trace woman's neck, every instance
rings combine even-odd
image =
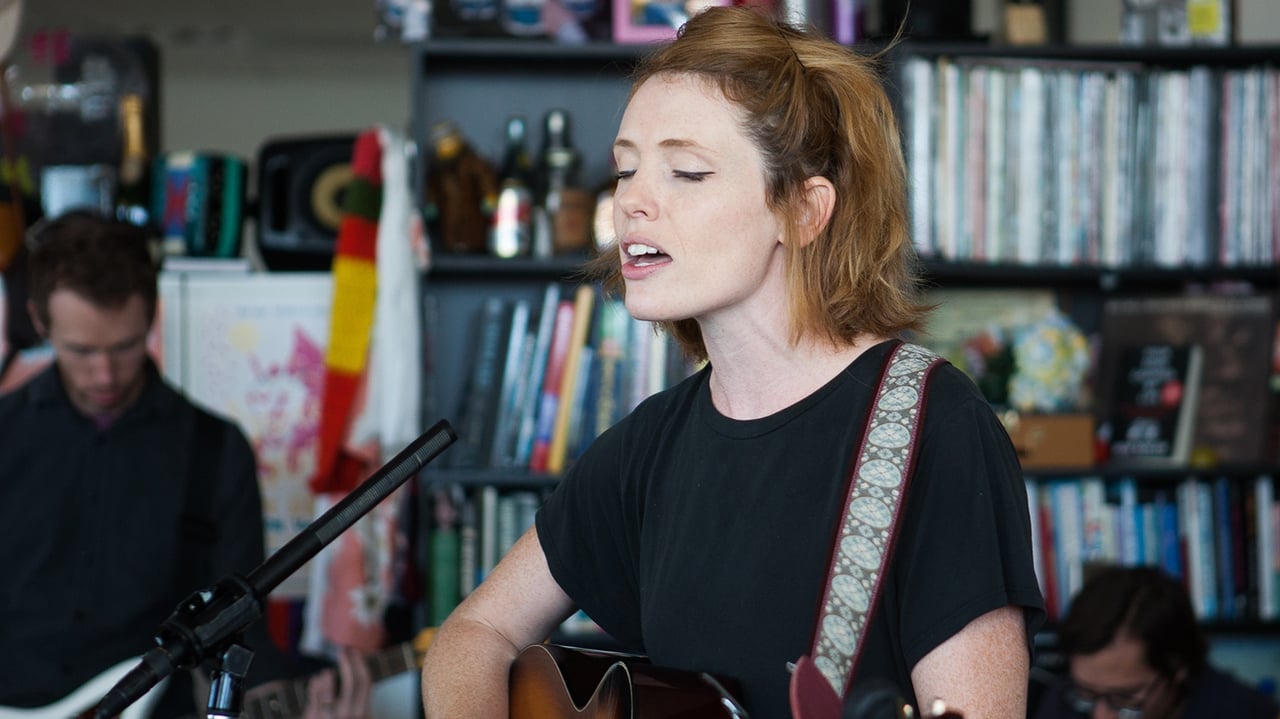
[[[828,383],[866,350],[886,338],[864,336],[851,343],[834,345],[828,341],[811,338],[792,346],[785,338],[775,335],[763,337],[735,348],[720,347],[718,352],[709,342],[708,354],[712,369],[709,381],[713,405],[726,417],[743,420],[760,418],[775,413],[800,401]]]

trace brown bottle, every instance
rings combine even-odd
[[[122,96],[120,103],[120,120],[122,132],[122,153],[118,176],[117,192],[115,206],[118,219],[138,225],[145,225],[149,221],[151,198],[151,164],[144,134],[143,100],[140,95],[132,93]]]
[[[579,182],[580,155],[571,142],[569,117],[566,111],[554,108],[545,115],[540,172],[542,206],[547,214],[550,231],[550,249],[553,254],[585,253],[591,245],[593,216],[595,205],[594,198]]]

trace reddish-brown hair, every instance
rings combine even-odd
[[[711,7],[690,19],[672,42],[643,59],[636,68],[632,91],[656,75],[687,75],[702,79],[743,110],[743,130],[762,154],[767,177],[767,203],[784,219],[793,341],[812,334],[841,345],[861,335],[894,336],[908,329],[919,329],[928,310],[918,299],[917,259],[909,235],[906,174],[897,122],[873,57],[860,55],[817,33],[780,23],[751,7]],[[816,175],[829,179],[837,193],[831,219],[813,242],[794,241],[803,220],[805,180]],[[704,360],[707,352],[695,319],[661,323],[691,357]],[[617,249],[609,248],[588,269],[614,293],[624,292]]]

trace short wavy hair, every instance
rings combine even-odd
[[[151,233],[142,227],[119,221],[88,210],[73,210],[34,228],[29,243],[28,274],[28,295],[42,324],[49,326],[49,297],[58,289],[69,289],[99,307],[120,308],[135,294],[143,298],[149,323],[155,319],[158,267],[152,252],[153,238]]]
[[[756,7],[712,7],[698,13],[683,26],[674,41],[641,60],[633,76],[632,93],[649,78],[661,75],[686,75],[702,79],[743,110],[743,130],[763,156],[769,207],[781,215],[789,239],[801,228],[806,179],[817,175],[829,179],[837,193],[831,219],[812,243],[785,242],[793,342],[807,335],[822,336],[837,344],[850,342],[860,335],[893,336],[922,327],[929,308],[921,303],[917,257],[910,239],[906,174],[897,119],[880,77],[879,56],[863,56],[813,31],[778,22]],[[625,293],[617,250],[609,246],[587,269],[613,295]],[[660,323],[693,359],[706,359],[706,349],[695,319]]]
[[[1058,633],[1059,649],[1067,656],[1089,655],[1100,651],[1122,635],[1138,640],[1144,646],[1144,658],[1149,667],[1165,678],[1172,680],[1185,670],[1190,678],[1199,674],[1207,662],[1208,642],[1198,621],[1187,591],[1177,580],[1155,567],[1132,567],[1108,566],[1097,569],[1072,600]]]

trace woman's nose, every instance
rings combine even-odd
[[[652,218],[656,213],[656,205],[654,199],[654,194],[645,179],[637,172],[618,184],[614,197],[615,217],[645,217]]]

